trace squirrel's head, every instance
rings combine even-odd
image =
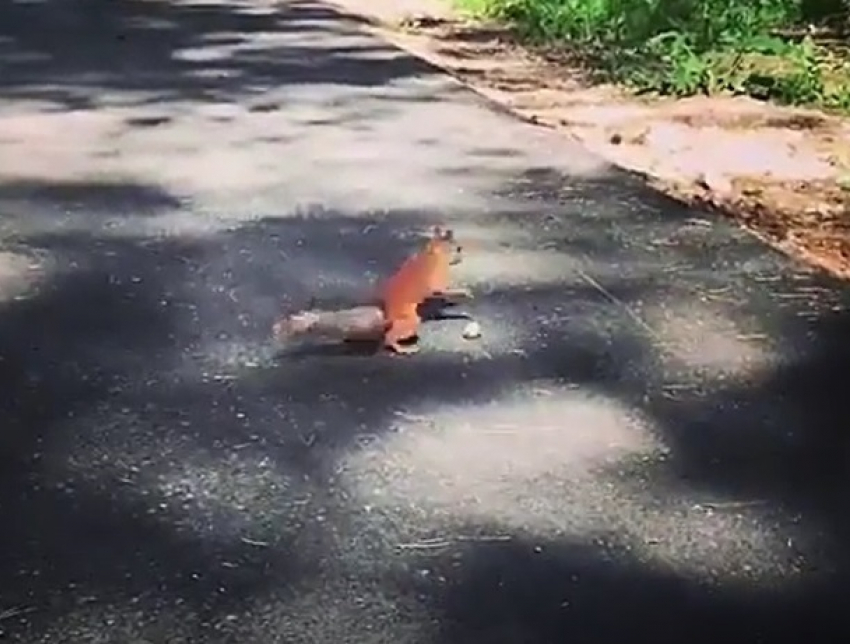
[[[449,264],[454,265],[462,262],[462,246],[457,243],[454,236],[454,232],[450,229],[439,226],[435,226],[431,237],[426,247],[426,252],[440,255],[449,256]]]

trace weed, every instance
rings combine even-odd
[[[833,18],[848,0],[456,0],[475,14],[513,24],[520,36],[537,43],[556,43],[576,49],[613,79],[634,86],[637,90],[676,95],[711,94],[720,92],[743,93],[791,104],[814,104],[850,111],[850,71],[847,64],[848,56],[835,55],[808,36],[801,38],[789,32],[806,28],[806,20]]]

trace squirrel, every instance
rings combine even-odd
[[[381,285],[375,302],[343,310],[308,309],[285,318],[274,325],[273,332],[277,337],[302,335],[306,334],[350,341],[379,341],[387,349],[398,354],[412,354],[418,351],[418,345],[403,342],[416,338],[421,320],[419,307],[430,300],[438,299],[449,305],[473,297],[469,289],[449,289],[449,267],[462,261],[462,247],[456,243],[452,230],[435,227],[432,235],[423,248],[405,260],[401,267]]]
[[[418,351],[418,346],[413,344],[402,345],[401,342],[416,337],[421,320],[418,309],[427,299],[436,298],[447,301],[471,299],[472,295],[468,289],[449,289],[449,268],[462,260],[462,247],[455,242],[453,230],[434,227],[432,236],[421,250],[407,259],[397,271],[381,287],[380,300],[386,324],[383,340],[385,348],[400,354],[410,354]]]

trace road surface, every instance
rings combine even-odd
[[[847,634],[847,445],[848,297],[838,286],[804,272],[713,215],[686,210],[603,163],[569,140],[501,113],[433,69],[369,36],[355,18],[316,2],[46,1],[5,3],[0,10],[0,297],[0,631],[7,642],[350,643],[772,642],[797,635],[842,642]],[[462,340],[462,319],[428,323],[418,357],[348,355],[326,348],[282,349],[267,338],[275,318],[308,302],[353,303],[407,254],[434,222],[450,224],[468,251],[456,279],[477,295],[465,308],[484,328],[481,341]]]

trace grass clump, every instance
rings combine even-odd
[[[511,24],[521,36],[538,44],[567,45],[611,78],[643,90],[681,96],[724,92],[743,93],[791,104],[810,104],[850,111],[850,66],[841,37],[850,9],[850,0],[458,0],[463,8],[475,14]],[[833,25],[829,31],[813,29],[813,23]]]

